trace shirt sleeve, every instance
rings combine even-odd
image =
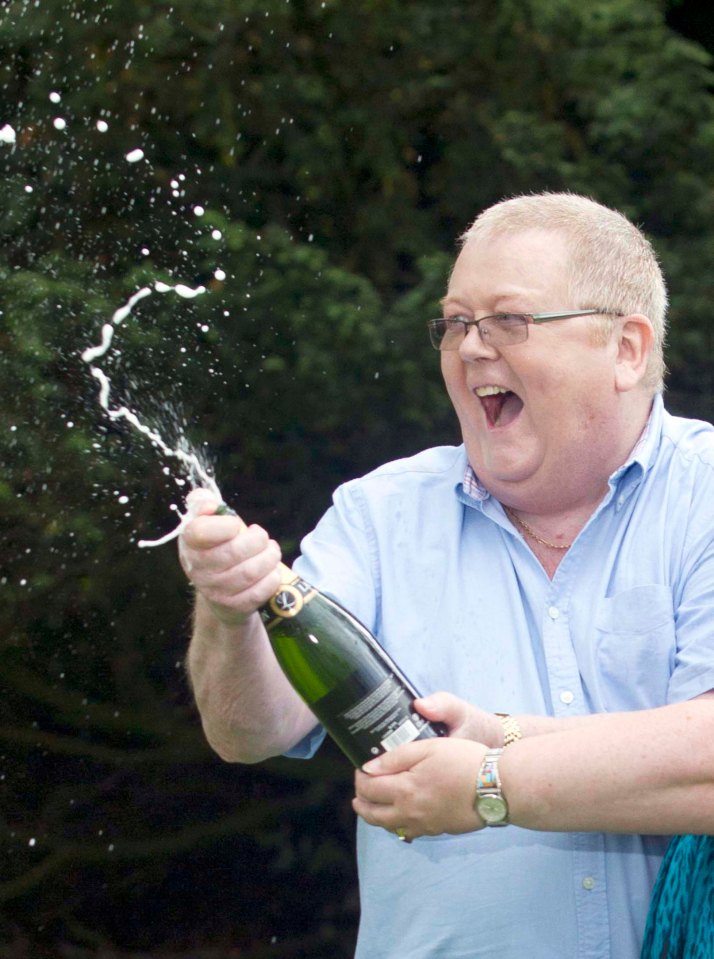
[[[375,631],[376,611],[378,607],[376,581],[373,570],[375,550],[371,548],[365,520],[365,512],[357,483],[353,482],[339,488],[333,496],[333,503],[313,531],[304,538],[301,544],[301,555],[293,565],[293,570],[312,585],[345,608],[369,629]],[[308,735],[284,755],[293,758],[311,758],[323,742],[326,734],[323,726],[317,725]]]
[[[675,600],[675,618],[677,642],[674,666],[669,683],[668,702],[673,703],[690,699],[714,689],[714,513],[711,502],[707,502],[702,510],[695,508],[691,513],[684,559]],[[714,491],[708,483],[710,495],[705,498],[714,501]]]
[[[344,607],[373,633],[376,629],[379,601],[379,580],[377,551],[371,525],[366,517],[368,512],[357,480],[338,488],[333,498],[333,504],[312,532],[302,540],[300,555],[293,568],[307,581]]]

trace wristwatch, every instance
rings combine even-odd
[[[487,826],[503,826],[508,824],[508,806],[505,798],[502,793],[501,782],[498,770],[498,761],[503,750],[502,748],[494,748],[486,752],[477,777],[476,796],[474,805],[476,811]]]

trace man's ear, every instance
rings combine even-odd
[[[644,314],[630,314],[620,319],[615,331],[617,347],[615,374],[615,384],[618,391],[625,392],[633,389],[640,384],[645,376],[648,360],[654,346],[654,332],[651,321]]]

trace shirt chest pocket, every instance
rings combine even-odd
[[[595,619],[596,669],[595,685],[599,692],[597,707],[608,710],[648,708],[665,704],[676,651],[676,637],[671,590],[664,585],[640,585],[602,600]]]

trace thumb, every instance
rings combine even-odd
[[[453,694],[446,692],[438,692],[425,697],[416,699],[414,704],[417,711],[426,719],[444,723],[451,729],[465,722],[468,712],[468,704]]]
[[[428,753],[432,740],[419,740],[405,744],[383,754],[369,761],[362,766],[362,771],[371,775],[391,775],[409,770],[423,760]]]
[[[203,488],[197,488],[190,491],[186,498],[186,510],[188,516],[193,517],[200,515],[204,515],[213,514],[220,504],[214,493],[207,489]]]

